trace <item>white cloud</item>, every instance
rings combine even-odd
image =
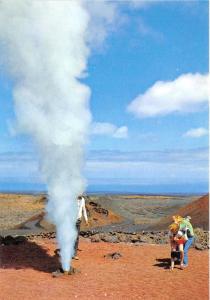
[[[92,152],[90,157],[86,163],[86,171],[88,180],[92,182],[96,182],[101,184],[110,182],[114,183],[119,182],[117,183],[136,184],[176,184],[185,182],[198,184],[200,182],[208,182],[208,148],[194,148],[196,149],[184,150],[152,151],[127,152],[119,151],[106,151],[102,152],[100,151]]]
[[[208,84],[209,78],[207,74],[203,75],[198,73],[194,74],[189,73],[182,75],[173,81],[158,81],[152,86],[143,94],[138,95],[132,102],[128,105],[127,110],[132,113],[138,117],[152,117],[160,115],[165,115],[177,112],[186,112],[184,113],[194,112],[203,108],[207,104],[208,98]]]
[[[161,41],[165,38],[164,37],[163,33],[159,32],[151,27],[152,26],[147,25],[142,18],[139,18],[138,21],[138,29],[141,35],[144,36],[149,36],[153,38],[153,39],[157,41]]]
[[[135,184],[163,184],[188,182],[197,184],[200,182],[208,182],[208,148],[184,150],[152,151],[139,151],[133,152],[105,150],[103,151],[91,151],[87,160],[85,171],[88,181],[94,184],[112,184],[116,183]],[[42,184],[45,182],[41,175],[38,162],[38,158],[32,153],[0,153],[0,186],[4,183],[19,183]]]
[[[208,135],[208,130],[205,128],[200,127],[200,128],[191,129],[189,130],[185,133],[184,134],[183,136],[188,137],[196,138],[200,138],[200,137]]]
[[[91,46],[91,47],[95,48],[97,46],[101,46],[104,41],[109,33],[109,32],[113,30],[113,24],[117,22],[120,18],[120,14],[117,5],[113,2],[109,2],[105,0],[97,1],[98,0],[93,0],[91,1],[84,1],[83,4],[88,10],[90,15],[90,18],[89,23],[90,29],[88,33],[88,40]]]
[[[114,32],[125,25],[128,21],[130,19],[130,15],[126,11],[127,9],[134,10],[141,10],[146,8],[154,4],[156,2],[145,0],[125,0],[121,1],[117,0],[114,1],[110,0],[93,0],[89,1],[83,1],[83,4],[90,14],[89,25],[90,30],[89,30],[87,39],[90,46],[92,50],[95,49],[99,50],[105,46],[104,43],[110,32]],[[149,29],[149,32],[146,34],[156,35],[153,30]]]
[[[109,135],[114,134],[112,133],[116,130],[116,126],[114,126],[114,125],[110,123],[106,123],[96,122],[92,124],[92,134],[97,135]]]
[[[126,0],[123,2],[126,2],[131,8],[136,9],[144,8],[154,3],[153,2],[153,1],[137,0]]]
[[[113,137],[118,138],[127,138],[128,136],[128,128],[125,126],[121,126],[123,127],[118,128],[113,135]]]
[[[94,135],[105,135],[110,136],[114,138],[127,138],[128,136],[128,129],[126,126],[118,127],[115,125],[110,123],[102,122],[96,122],[92,124],[92,128],[91,133]]]
[[[44,178],[42,176],[39,167],[38,159],[34,154],[27,152],[14,153],[12,152],[8,152],[6,153],[0,153],[0,183],[5,182],[14,182],[37,183],[43,183]]]

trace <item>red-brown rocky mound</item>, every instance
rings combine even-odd
[[[198,227],[208,231],[209,227],[209,194],[203,196],[189,204],[181,208],[175,213],[172,214],[175,215],[180,215],[184,217],[188,215],[192,217],[191,223],[192,223],[194,227]],[[157,230],[163,229],[167,229],[168,225],[172,222],[172,215],[170,215],[170,216],[162,218],[160,222],[156,225]]]
[[[95,227],[99,226],[108,225],[114,223],[120,222],[122,219],[121,217],[115,214],[111,211],[103,208],[98,204],[93,202],[90,202],[90,203],[86,205],[90,227]],[[51,231],[55,230],[55,227],[50,223],[49,223],[45,217],[45,213],[43,212],[38,214],[37,214],[23,222],[22,223],[17,225],[14,229],[41,229]],[[81,225],[81,229],[85,228],[84,220],[83,220]]]

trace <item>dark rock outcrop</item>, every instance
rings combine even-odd
[[[18,245],[23,243],[28,239],[24,236],[20,236],[14,237],[10,235],[4,237],[0,237],[1,246],[2,245],[8,246],[11,245]]]
[[[117,252],[113,252],[115,253],[110,253],[106,255],[103,256],[106,258],[110,258],[114,260],[118,259],[122,257],[121,253]]]

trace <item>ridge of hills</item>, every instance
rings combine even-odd
[[[159,221],[156,225],[157,230],[167,229],[170,223],[171,225],[172,221],[172,216],[175,215],[179,215],[183,217],[187,216],[188,215],[192,217],[191,222],[193,226],[193,227],[197,227],[201,228],[205,230],[209,230],[209,194],[206,194],[198,199],[180,208],[174,213],[173,214],[163,218]]]

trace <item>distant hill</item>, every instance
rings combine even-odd
[[[172,223],[172,216],[175,215],[180,215],[184,217],[188,215],[192,218],[191,222],[194,228],[195,227],[203,228],[205,230],[209,230],[209,194],[208,194],[204,196],[203,196],[189,204],[179,209],[172,215],[162,218],[156,225],[156,229],[158,230],[167,229],[168,225]]]

